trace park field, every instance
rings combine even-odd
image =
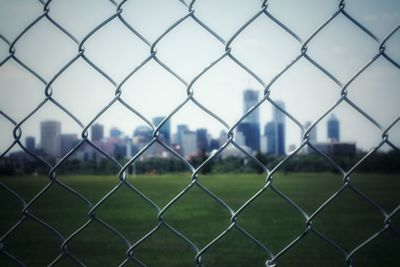
[[[336,242],[348,253],[383,227],[385,218],[378,210],[352,191],[347,188],[313,219],[312,227]],[[272,190],[268,189],[238,216],[240,226],[262,243],[276,255],[306,229],[305,218],[301,213]],[[195,186],[166,211],[163,216],[166,222],[188,238],[200,249],[204,247],[228,227],[231,219],[228,210]],[[157,225],[157,210],[126,186],[122,186],[96,210],[96,216],[116,229],[133,244]],[[57,184],[53,184],[29,209],[30,213],[45,221],[59,231],[64,237],[68,237],[88,220],[89,205]],[[46,266],[60,254],[61,241],[57,236],[33,220],[28,218],[4,240],[3,249],[29,266]],[[118,266],[124,259],[128,246],[119,237],[98,222],[94,221],[68,243],[68,250],[87,266]],[[274,176],[274,185],[310,215],[333,194],[339,189],[343,182],[339,174],[327,173],[307,173],[287,174],[279,173]],[[195,266],[194,261],[195,254],[189,245],[163,226],[134,250],[134,255],[148,266]],[[202,255],[205,266],[225,267],[242,266],[264,266],[269,256],[234,227],[230,232]],[[253,174],[199,175],[200,183],[223,200],[235,211],[240,207],[265,184],[265,176]],[[345,257],[332,245],[310,232],[277,260],[279,266],[345,266]],[[400,204],[400,176],[380,174],[355,174],[351,176],[351,184],[375,201],[389,214]],[[400,236],[388,228],[374,240],[355,253],[352,259],[353,266],[400,266]],[[128,177],[128,181],[162,208],[190,183],[190,173],[141,176]],[[60,175],[58,179],[83,195],[94,204],[118,184],[118,176],[96,176],[84,175],[64,176]],[[49,182],[48,178],[39,176],[22,176],[6,177],[2,176],[0,182],[15,190],[27,203]],[[4,235],[21,217],[22,204],[0,186],[0,235]],[[0,252],[0,266],[17,266],[5,256]],[[392,218],[392,227],[400,231],[400,212]],[[75,266],[74,262],[63,256],[57,266]],[[130,261],[124,266],[140,266]]]

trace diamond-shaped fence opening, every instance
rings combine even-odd
[[[9,1],[0,4],[0,266],[7,266],[273,266],[398,266],[400,262],[396,254],[400,248],[399,197],[399,132],[400,118],[398,80],[399,68],[400,4],[392,2],[331,1],[325,5],[319,2],[257,1],[114,1],[39,1]]]

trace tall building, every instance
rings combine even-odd
[[[25,146],[29,151],[34,152],[36,148],[35,145],[35,138],[31,136],[29,136],[25,138]]]
[[[198,150],[197,149],[197,137],[196,132],[187,130],[187,131],[184,132],[182,136],[182,149],[184,158],[188,159],[193,156],[197,155]]]
[[[184,132],[189,130],[188,126],[184,124],[179,124],[181,125],[177,125],[176,144],[177,143],[178,145],[182,145],[182,136]]]
[[[198,151],[203,152],[208,152],[209,148],[208,139],[207,129],[203,128],[199,129],[196,130],[197,145]]]
[[[273,107],[273,121],[275,122],[276,126],[275,130],[276,132],[276,143],[275,154],[278,155],[284,155],[285,153],[285,114],[277,108]],[[275,102],[280,108],[285,109],[285,105],[284,102],[280,101],[275,101]]]
[[[309,133],[309,141],[312,143],[316,143],[317,141],[317,129],[315,125],[314,127]],[[307,130],[312,124],[312,122],[308,121],[304,124],[304,128]],[[303,140],[303,136],[302,135],[301,140]]]
[[[77,134],[61,134],[60,137],[60,155],[64,156],[66,154],[76,145],[77,145],[79,141],[78,140]]]
[[[61,123],[58,121],[53,121],[49,120],[51,121],[42,121],[40,124],[41,146],[41,147],[46,154],[50,156],[56,157],[60,155],[60,143]]]
[[[279,156],[285,154],[285,114],[277,108],[273,106],[272,113],[273,120],[266,124],[264,133],[266,137],[267,149],[267,153],[273,154]],[[284,110],[285,106],[282,101],[277,101],[275,103]]]
[[[241,132],[244,138],[244,144],[248,147],[254,152],[259,151],[260,147],[260,134],[259,115],[259,111],[260,110],[256,109],[246,116],[242,122],[238,124],[237,129],[238,132]],[[243,112],[245,113],[251,108],[258,103],[258,91],[248,89],[244,91],[243,97]]]
[[[243,135],[244,139],[244,145],[248,147],[254,152],[255,152],[259,151],[260,145],[260,134],[259,123],[254,123],[242,122],[237,125],[237,131]]]
[[[91,140],[94,141],[101,141],[104,137],[104,126],[96,123],[97,124],[93,124],[91,128]]]
[[[327,126],[327,130],[328,140],[329,138],[331,142],[336,142],[340,141],[340,128],[338,119],[332,113],[332,116],[328,119]]]
[[[114,138],[118,138],[122,135],[122,131],[119,129],[115,127],[112,127],[110,130],[110,137]]]
[[[274,154],[276,154],[275,150],[276,146],[276,133],[275,126],[276,126],[274,122],[268,122],[265,127],[264,134],[266,137],[267,141],[267,153]]]
[[[160,129],[159,134],[160,138],[168,144],[172,143],[171,142],[171,127],[170,120],[169,120],[164,123],[164,124]],[[154,117],[152,120],[153,124],[157,127],[165,118],[165,117],[160,116],[158,117]]]
[[[243,113],[245,113],[251,108],[258,103],[258,91],[248,89],[244,91],[243,108]],[[256,109],[247,116],[243,121],[244,122],[251,123],[255,123],[259,124],[259,109]]]

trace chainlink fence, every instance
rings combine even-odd
[[[227,41],[213,30],[213,25],[209,25],[198,18],[196,14],[196,0],[189,2],[182,0],[178,2],[187,8],[187,13],[172,24],[153,42],[148,41],[143,35],[124,19],[124,6],[128,0],[118,2],[110,0],[115,10],[113,14],[86,34],[83,39],[79,40],[52,17],[51,1],[40,0],[44,11],[35,19],[12,41],[0,35],[1,39],[9,48],[9,55],[1,60],[0,67],[9,61],[14,61],[43,84],[43,101],[23,119],[17,122],[11,115],[0,110],[0,115],[14,125],[13,136],[15,141],[0,155],[3,159],[9,151],[18,146],[29,155],[49,168],[48,177],[48,184],[44,187],[28,202],[4,183],[0,183],[2,194],[9,192],[22,206],[22,212],[19,220],[7,231],[0,236],[0,253],[18,266],[25,266],[24,262],[8,250],[7,241],[26,220],[33,220],[47,229],[50,235],[54,235],[60,242],[59,254],[48,266],[56,266],[63,257],[67,257],[79,266],[85,266],[84,262],[69,251],[70,240],[78,237],[93,221],[105,227],[104,231],[110,231],[126,245],[126,257],[120,266],[133,262],[141,266],[147,265],[135,256],[135,250],[162,227],[189,245],[194,253],[193,266],[204,266],[205,252],[212,250],[215,244],[234,229],[252,242],[264,252],[266,266],[276,266],[281,258],[307,235],[312,234],[329,244],[341,254],[348,266],[352,266],[352,256],[384,232],[389,232],[398,237],[400,232],[392,223],[392,218],[399,211],[400,205],[392,210],[385,210],[376,201],[352,184],[350,177],[354,171],[376,151],[385,144],[398,151],[398,147],[390,141],[388,132],[400,119],[400,115],[385,129],[364,110],[357,105],[349,98],[347,88],[367,69],[378,59],[385,59],[395,68],[400,69],[400,65],[384,51],[387,41],[399,30],[400,25],[388,32],[385,38],[380,39],[346,11],[346,4],[344,0],[338,2],[337,10],[304,41],[300,37],[270,12],[266,0],[260,2],[259,11],[237,30]],[[348,103],[354,110],[372,123],[382,133],[380,142],[349,170],[345,170],[328,155],[321,151],[309,141],[310,131],[342,102]],[[204,104],[198,101],[194,95],[193,84],[223,59],[229,59],[254,78],[265,89],[261,100],[231,126],[223,118],[207,109]],[[305,128],[295,117],[275,103],[270,97],[270,87],[288,72],[300,59],[305,59],[324,75],[334,82],[340,90],[336,103],[323,113],[309,128]],[[304,211],[300,206],[274,186],[274,174],[306,145],[333,165],[343,178],[342,186],[311,214]],[[235,130],[240,123],[264,102],[268,102],[283,112],[289,120],[296,124],[303,133],[302,143],[282,160],[273,169],[269,169],[253,155],[234,140]],[[343,17],[379,44],[379,48],[369,61],[346,82],[342,82],[310,56],[308,52],[309,45],[319,33],[339,16]],[[244,30],[263,15],[280,27],[281,31],[296,40],[302,46],[297,56],[270,81],[264,81],[234,55],[234,49],[230,46]],[[223,125],[227,132],[227,140],[219,149],[196,168],[159,137],[161,127],[189,102],[197,106]],[[247,159],[262,168],[265,175],[265,184],[238,209],[234,209],[203,185],[199,178],[200,171],[223,152],[228,145],[232,145],[246,155]],[[349,190],[375,208],[376,212],[384,217],[380,229],[353,249],[347,250],[313,226],[313,220],[345,190]],[[187,98],[175,108],[159,125],[155,125],[121,97],[123,84],[130,79],[135,79],[135,74],[152,60],[186,87]],[[240,216],[249,206],[268,189],[302,214],[304,218],[304,231],[277,253],[273,253],[269,248],[240,225]],[[186,20],[192,20],[226,48],[223,54],[190,80],[186,80],[165,63],[157,57],[157,46],[161,40]],[[132,181],[128,181],[127,169],[133,164],[152,146],[157,143],[163,147],[186,165],[191,174],[191,178],[185,188],[171,199],[167,205],[159,206],[148,196],[140,191]],[[93,69],[115,87],[115,96],[86,125],[60,102],[53,98],[52,84],[78,59],[82,59]],[[81,141],[56,163],[52,164],[26,148],[21,141],[22,131],[21,127],[39,110],[50,101],[82,127]],[[88,131],[98,118],[117,102],[142,119],[153,131],[153,136],[150,142],[124,165],[108,154],[88,138]],[[113,21],[120,21],[130,32],[148,46],[149,52],[145,60],[137,66],[132,66],[132,70],[119,84],[87,56],[84,46],[87,41],[103,27]],[[206,193],[208,197],[226,209],[231,217],[225,229],[204,247],[200,247],[174,227],[163,216],[180,199],[195,187]],[[99,202],[93,203],[83,195],[57,178],[57,171],[79,148],[86,144],[91,146],[119,168],[118,181],[113,189],[106,194]],[[46,20],[56,27],[68,38],[76,44],[77,52],[50,80],[43,79],[35,70],[18,57],[15,47],[26,33],[42,20]],[[135,241],[130,240],[96,214],[97,210],[113,195],[124,187],[140,197],[157,211],[157,223],[153,229]],[[32,208],[53,184],[57,184],[80,199],[90,207],[87,217],[87,221],[68,236],[64,236],[54,227],[33,213]]]

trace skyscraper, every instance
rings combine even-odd
[[[242,122],[237,125],[237,131],[242,133],[244,137],[244,141],[246,146],[250,148],[254,152],[259,151],[260,145],[260,137],[259,114],[259,110],[257,109],[248,114]],[[252,107],[258,103],[258,91],[248,89],[244,91],[243,106],[243,112],[245,113]]]
[[[197,155],[197,137],[196,132],[187,130],[187,131],[184,132],[182,136],[182,144],[183,156],[187,159],[195,155]]]
[[[199,129],[196,130],[197,145],[198,151],[203,152],[208,152],[209,148],[208,142],[207,129],[203,128]]]
[[[181,125],[177,125],[177,129],[176,142],[178,145],[182,145],[182,136],[184,132],[189,130],[188,126],[184,124],[179,124]]]
[[[243,114],[245,113],[252,107],[258,103],[258,91],[248,89],[244,91],[243,108]],[[255,123],[259,124],[259,109],[256,109],[247,116],[243,121],[244,122],[251,123]]]
[[[335,115],[332,114],[327,123],[327,128],[328,140],[329,138],[331,142],[336,142],[340,141],[340,129],[339,122]]]
[[[168,144],[170,144],[171,138],[171,127],[170,120],[167,120],[161,128],[160,127],[159,134],[160,138]],[[153,124],[157,127],[165,118],[166,117],[159,116],[158,117],[154,117],[152,120]]]
[[[60,155],[64,156],[66,154],[76,145],[77,145],[79,141],[78,140],[77,134],[60,134]]]
[[[35,138],[31,136],[27,136],[29,137],[26,137],[25,142],[25,146],[29,151],[34,152],[36,147],[35,146]]]
[[[316,143],[317,141],[317,130],[316,125],[309,133],[309,141],[312,143]],[[308,121],[304,124],[304,128],[307,130],[312,124],[312,122]],[[303,136],[301,138],[303,141]]]
[[[41,133],[40,131],[41,137],[41,147],[46,154],[50,156],[56,157],[60,155],[60,143],[61,123],[58,121],[43,121],[40,123],[41,129]]]
[[[101,141],[104,137],[104,126],[96,123],[97,124],[93,124],[91,128],[91,140],[94,141]]]
[[[110,137],[114,138],[118,138],[122,135],[122,131],[115,127],[112,127],[110,130]]]
[[[285,153],[285,114],[277,108],[273,106],[273,120],[276,125],[275,128],[276,133],[275,135],[276,139],[275,148],[275,154],[278,155],[284,155]],[[275,101],[275,102],[280,108],[284,109],[286,107],[285,106],[284,102],[280,101]]]
[[[273,120],[266,124],[264,133],[266,137],[267,141],[267,152],[276,155],[285,155],[285,114],[273,105],[272,110]],[[280,108],[284,109],[286,107],[282,101],[274,101]]]

